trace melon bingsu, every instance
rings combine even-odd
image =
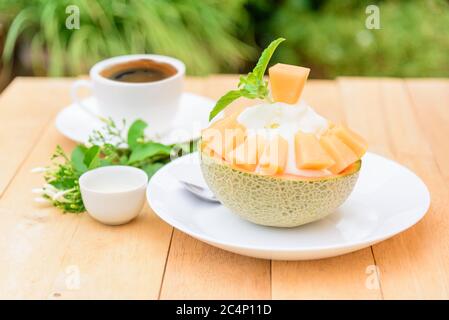
[[[330,214],[344,202],[353,190],[361,167],[361,158],[367,149],[367,143],[362,137],[345,126],[332,123],[317,113],[301,99],[301,94],[307,80],[309,69],[285,64],[276,64],[269,69],[269,78],[271,93],[263,77],[264,68],[258,82],[251,76],[256,74],[258,65],[267,66],[268,61],[261,62],[269,50],[273,51],[282,40],[271,44],[263,53],[254,71],[241,81],[240,91],[235,90],[221,98],[212,112],[220,115],[203,131],[199,147],[201,158],[201,168],[205,181],[223,205],[242,218],[257,224],[278,227],[294,227],[318,220]],[[221,111],[239,95],[249,98],[265,99],[261,103],[224,115]],[[251,91],[258,86],[257,94]]]

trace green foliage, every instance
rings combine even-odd
[[[237,99],[243,96],[241,90],[231,90],[219,98],[209,115],[209,121],[210,121],[224,109],[230,104]]]
[[[130,127],[126,136],[129,145],[126,145],[122,127],[120,129],[113,121],[108,120],[105,129],[93,132],[89,140],[91,146],[79,145],[72,151],[70,159],[59,145],[52,157],[52,165],[45,170],[44,177],[47,183],[41,190],[42,197],[64,212],[80,213],[85,210],[82,200],[78,182],[81,175],[87,171],[103,166],[116,165],[130,165],[142,169],[150,177],[173,158],[195,151],[195,143],[191,142],[179,145],[166,145],[146,140],[144,136],[144,129],[148,126],[143,120],[136,120]]]
[[[212,120],[218,113],[224,109],[235,100],[241,97],[245,97],[251,99],[267,99],[269,94],[268,86],[268,82],[264,80],[264,75],[269,62],[278,45],[286,39],[282,38],[278,38],[270,43],[268,47],[263,51],[254,69],[245,76],[241,76],[239,84],[238,83],[239,90],[234,90],[230,91],[220,98],[209,115],[209,120]]]
[[[281,36],[289,39],[288,43],[276,52],[276,60],[293,64],[306,65],[312,68],[311,77],[332,78],[341,75],[384,76],[449,76],[449,38],[446,34],[449,27],[449,2],[445,0],[278,0],[113,0],[0,0],[0,20],[8,31],[3,56],[4,62],[11,63],[14,54],[19,48],[21,55],[17,55],[23,65],[31,62],[34,75],[77,75],[86,72],[92,64],[104,58],[120,54],[151,52],[175,56],[184,61],[190,74],[204,74],[212,72],[243,72],[254,64],[257,50],[253,38],[263,47],[272,39]],[[368,30],[365,26],[366,15],[365,10],[368,4],[377,4],[380,9],[381,30]],[[78,31],[65,28],[66,7],[73,4],[80,8],[81,27]],[[235,98],[235,93],[223,99]]]
[[[281,42],[286,40],[283,38],[278,38],[270,43],[266,49],[262,53],[255,67],[252,72],[249,72],[247,76],[241,76],[238,86],[244,97],[251,99],[257,99],[255,98],[263,99],[268,96],[268,82],[263,78],[269,63],[275,51]]]
[[[80,168],[79,166],[82,160],[78,161],[79,148],[75,149],[72,157],[75,161],[70,160],[60,146],[57,146],[55,153],[52,156],[52,166],[45,171],[44,177],[47,183],[42,189],[42,197],[48,200],[56,207],[65,212],[79,213],[85,210],[80,191],[78,180],[82,173],[79,169],[84,170],[84,167]]]
[[[144,137],[144,131],[147,126],[146,122],[145,122],[141,120],[136,120],[130,127],[128,131],[127,139],[127,143],[130,149],[134,149],[135,148],[143,141]]]
[[[449,27],[449,4],[446,0],[368,1],[363,0],[325,1],[286,0],[280,8],[267,19],[261,20],[258,25],[258,30],[265,30],[261,41],[281,35],[289,39],[288,45],[281,48],[277,53],[277,59],[286,63],[305,65],[310,66],[314,77],[332,78],[341,75],[385,76],[417,77],[424,76],[449,76],[449,38],[447,34]],[[366,6],[374,3],[380,7],[380,30],[369,30],[365,28]],[[269,5],[265,10],[274,10]]]
[[[90,66],[102,59],[113,56],[134,53],[159,53],[177,57],[186,63],[188,72],[192,74],[202,74],[226,69],[236,71],[241,64],[255,53],[254,49],[238,38],[247,30],[248,17],[244,8],[245,0],[218,1],[214,0],[77,0],[0,0],[0,21],[5,21],[9,27],[3,54],[4,63],[11,63],[17,44],[24,44],[31,62],[34,74],[56,76],[85,74]],[[66,26],[66,20],[69,15],[66,11],[68,5],[77,5],[80,11],[80,29],[69,30]]]

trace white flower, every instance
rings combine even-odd
[[[73,190],[70,189],[68,190],[66,190],[60,191],[56,193],[52,196],[53,201],[64,202],[68,202],[68,200],[64,198],[64,195]]]
[[[41,195],[46,195],[50,197],[52,197],[59,191],[55,187],[49,184],[45,184],[42,188],[34,188],[30,191],[33,193]]]
[[[44,190],[49,190],[53,192],[57,192],[60,190],[56,189],[53,185],[47,183],[47,184],[44,185]]]
[[[42,195],[46,192],[45,191],[43,188],[33,188],[31,191],[32,193]]]
[[[38,203],[47,204],[51,204],[51,201],[45,198],[41,197],[37,197],[33,199],[35,200],[34,201]]]
[[[43,167],[37,167],[30,170],[31,173],[43,173],[49,170],[47,169],[49,168]]]

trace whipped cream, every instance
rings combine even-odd
[[[296,167],[295,150],[295,135],[298,131],[315,134],[318,138],[328,129],[329,125],[328,121],[323,117],[314,111],[314,109],[301,100],[300,102],[294,105],[278,102],[271,104],[261,104],[244,109],[237,118],[237,122],[245,126],[248,131],[248,135],[261,135],[268,139],[278,134],[288,142],[288,151],[286,167],[284,173],[308,177],[316,177],[330,175],[331,173],[327,170],[301,170]]]

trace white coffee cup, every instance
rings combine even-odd
[[[177,59],[170,57],[160,55],[148,54],[131,55],[119,56],[104,60],[94,65],[89,72],[90,80],[78,80],[73,84],[71,94],[74,101],[86,111],[91,114],[105,118],[112,118],[116,123],[120,123],[124,118],[129,126],[135,119],[141,119],[147,122],[150,128],[155,132],[162,133],[170,128],[178,110],[180,100],[183,89],[183,80],[185,73],[185,67],[184,63]],[[136,83],[116,81],[107,78],[101,75],[102,70],[114,65],[126,62],[141,59],[150,59],[155,61],[167,63],[176,68],[177,74],[158,81]],[[80,87],[88,87],[95,98],[97,106],[96,112],[86,106],[78,95]]]

